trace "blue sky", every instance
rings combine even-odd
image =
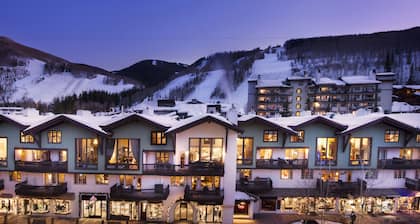
[[[192,0],[127,0],[123,1],[111,0],[79,0],[67,1],[45,0],[30,1],[12,0],[2,0],[0,4],[2,9],[0,15],[0,35],[7,36],[21,43],[46,51],[74,62],[90,64],[112,70],[120,69],[143,59],[159,59],[190,64],[200,57],[221,51],[248,49],[259,47],[264,48],[270,45],[282,44],[286,39],[326,35],[368,33],[380,31],[405,29],[420,25],[420,0],[354,0],[350,1],[332,0],[297,0],[293,1],[279,0],[210,0],[206,1]]]

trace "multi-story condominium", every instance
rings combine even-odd
[[[252,218],[254,214],[268,212],[284,213],[329,212],[396,212],[402,210],[419,210],[420,196],[420,116],[416,114],[372,114],[363,116],[337,115],[333,118],[321,116],[308,116],[281,118],[267,118],[256,115],[244,115],[238,118],[233,109],[226,112],[226,117],[205,113],[184,119],[176,119],[173,114],[159,115],[129,113],[110,116],[94,116],[87,113],[39,116],[30,110],[18,115],[0,115],[0,212],[27,215],[155,222],[232,223],[234,218]]]
[[[371,114],[363,116],[355,116],[351,115],[337,115],[332,118],[321,116],[310,116],[279,118],[267,118],[256,115],[246,115],[239,118],[239,127],[244,131],[238,136],[237,161],[237,190],[250,193],[254,197],[236,201],[235,216],[251,218],[255,213],[273,212],[278,213],[320,213],[324,212],[341,213],[359,212],[372,213],[394,213],[398,211],[419,211],[420,199],[420,114]]]
[[[286,116],[299,116],[305,111],[310,111],[314,114],[324,114],[328,112],[343,113],[350,113],[360,108],[365,108],[376,109],[380,107],[386,112],[391,112],[392,102],[392,85],[394,78],[394,73],[373,73],[368,76],[348,76],[342,77],[338,80],[320,76],[318,73],[316,78],[305,76],[293,76],[289,77],[285,80],[265,80],[260,77],[248,79],[248,100],[247,111],[255,111],[259,116],[272,117],[277,115]]]

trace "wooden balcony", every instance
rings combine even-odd
[[[378,168],[385,169],[419,169],[420,167],[420,159],[407,160],[407,159],[394,158],[392,159],[378,160]]]
[[[306,159],[296,159],[290,160],[282,159],[278,158],[280,159],[257,159],[256,162],[256,168],[261,169],[304,169],[308,167],[308,160]]]
[[[126,187],[116,184],[115,185],[111,187],[110,195],[111,199],[118,200],[122,200],[139,201],[143,200],[152,201],[162,201],[167,199],[169,194],[169,184],[166,188],[161,184],[155,184],[155,187],[152,189],[143,189],[139,190],[135,189],[132,186]]]
[[[55,185],[49,185],[41,186],[31,185],[26,182],[28,181],[24,181],[15,185],[15,191],[16,195],[23,196],[34,196],[49,197],[58,196],[67,193],[67,183],[63,183]]]
[[[197,162],[195,163],[191,163],[188,165],[176,165],[167,163],[161,164],[155,163],[157,164],[143,164],[143,175],[161,175],[170,176],[183,175],[200,176],[204,175],[217,176],[224,176],[224,167],[223,163],[209,162]]]
[[[269,178],[258,178],[258,177],[251,181],[244,179],[239,180],[236,184],[236,190],[255,194],[260,193],[271,191],[273,189],[272,184],[272,180]]]
[[[189,185],[188,184],[185,188],[184,193],[184,200],[189,201],[194,201],[203,204],[223,204],[224,197],[224,193],[223,190],[218,189],[212,190],[205,188],[201,190],[191,190]]]
[[[406,180],[405,184],[406,188],[410,189],[411,190],[420,191],[420,179],[415,179],[405,178]]]
[[[15,170],[19,171],[36,172],[67,172],[68,170],[68,163],[67,161],[63,162],[59,161],[41,161],[37,162],[33,161],[15,161]]]
[[[335,196],[340,197],[350,195],[355,196],[362,195],[366,190],[367,185],[366,181],[359,179],[355,182],[333,181],[324,181],[320,179],[317,179],[317,188],[321,196],[329,197],[330,196]]]

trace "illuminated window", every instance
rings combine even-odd
[[[9,177],[10,181],[22,182],[21,181],[22,177],[21,176],[21,172],[19,171],[11,171],[13,172],[9,172]]]
[[[86,169],[95,169],[97,168],[98,160],[98,143],[99,145],[98,139],[94,138],[79,138],[77,139],[76,140],[76,167],[79,169],[83,168]]]
[[[401,179],[405,178],[406,174],[405,170],[394,170],[394,179]]]
[[[317,142],[316,161],[316,165],[336,165],[337,151],[337,142],[336,138],[317,138]]]
[[[327,92],[329,88],[327,87],[321,87],[320,90],[322,92]]]
[[[298,132],[298,135],[292,135],[290,136],[290,140],[292,143],[303,142],[304,142],[304,130],[300,130],[296,132]]]
[[[252,164],[253,158],[253,138],[244,137],[240,137],[238,138],[237,139],[237,164],[245,164],[247,165]]]
[[[20,132],[20,142],[23,143],[34,143],[34,137],[31,135],[26,135],[22,133],[24,132]]]
[[[62,139],[62,135],[61,131],[57,130],[51,130],[49,131],[48,132],[48,143],[55,144],[60,144]]]
[[[95,175],[96,183],[96,184],[101,185],[107,185],[109,182],[108,178],[108,174],[97,174]]]
[[[259,159],[271,159],[272,157],[272,149],[260,149],[258,150],[259,154]]]
[[[169,163],[169,152],[156,152],[156,163],[160,164]]]
[[[192,179],[192,189],[195,190],[206,188],[209,190],[213,190],[217,188],[220,188],[220,177],[218,176],[193,176]]]
[[[108,169],[123,169],[138,170],[138,164],[140,152],[140,139],[127,139],[117,138],[115,139],[108,139],[106,144],[107,148],[106,150],[107,166]]]
[[[402,159],[411,160],[412,158],[412,149],[400,149],[400,157],[398,157]]]
[[[44,184],[47,185],[54,185],[62,183],[65,183],[65,174],[61,173],[44,173]]]
[[[85,174],[74,174],[74,184],[86,184],[87,182],[87,175]]]
[[[193,163],[196,162],[222,162],[223,140],[222,138],[190,138],[189,145],[189,161]]]
[[[174,187],[183,186],[185,185],[185,176],[171,176],[170,178],[171,186],[176,186]]]
[[[399,131],[397,130],[386,130],[385,133],[385,142],[399,142]]]
[[[167,141],[166,142],[166,137],[163,131],[152,131],[151,134],[151,144],[154,145],[166,145]]]
[[[420,143],[420,134],[417,134],[416,137],[416,142],[419,143]]]
[[[250,169],[240,169],[239,172],[240,178],[244,178],[248,180],[252,178],[252,170]]]
[[[266,94],[270,92],[266,89],[259,89],[259,93],[262,94]]]
[[[296,109],[301,109],[301,104],[299,103],[296,104]]]
[[[290,179],[294,178],[292,176],[292,170],[290,169],[281,169],[280,172],[280,179]]]
[[[7,166],[7,155],[8,153],[7,154],[8,149],[7,144],[8,146],[8,142],[7,140],[9,139],[2,137],[4,138],[0,138],[0,166]]]
[[[313,179],[313,170],[311,169],[302,169],[301,172],[301,179]]]
[[[286,149],[285,150],[285,154],[284,159],[289,160],[306,159],[308,158],[308,149],[306,148],[288,148]]]
[[[371,145],[371,139],[369,138],[351,138],[350,141],[350,164],[353,165],[361,165],[361,162],[363,162],[363,165],[368,165],[370,161]]]
[[[296,101],[299,102],[301,101],[301,96],[296,96]]]
[[[278,131],[276,130],[265,130],[263,136],[263,141],[266,142],[277,142],[278,140]]]
[[[297,94],[301,94],[302,93],[302,89],[301,88],[297,88],[296,91]]]

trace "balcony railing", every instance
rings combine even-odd
[[[280,159],[257,159],[256,162],[256,168],[265,169],[302,169],[307,168],[308,164],[308,160],[306,159],[291,159],[287,160],[278,158]]]
[[[165,189],[163,185],[164,184],[155,184],[155,187],[152,189],[143,189],[139,190],[135,189],[131,186],[126,187],[121,185],[115,184],[115,185],[111,187],[111,189],[110,193],[111,199],[124,200],[131,200],[138,201],[142,200],[157,201],[162,201],[167,199],[169,194],[169,184]]]
[[[236,184],[236,190],[245,192],[254,193],[261,193],[270,191],[273,189],[272,184],[272,180],[269,178],[258,178],[258,177],[251,181],[249,181],[245,179],[240,179]]]
[[[15,191],[16,195],[27,196],[58,196],[67,193],[67,183],[63,183],[55,185],[49,185],[41,186],[31,185],[26,182],[28,181],[24,181],[15,185]]]
[[[85,162],[77,161],[75,166],[77,170],[78,169],[87,169],[85,170],[97,169],[98,167],[98,163],[96,162]]]
[[[416,169],[420,168],[420,159],[408,160],[407,159],[393,158],[393,159],[378,160],[378,168],[387,169]]]
[[[420,179],[415,179],[405,178],[406,180],[405,184],[406,188],[413,190],[418,191],[420,190]]]
[[[318,189],[321,196],[345,196],[349,195],[349,194],[354,196],[357,195],[362,195],[366,190],[367,185],[366,181],[359,179],[355,182],[345,182],[340,180],[338,181],[324,181],[320,179],[317,179],[317,189]]]
[[[19,171],[36,172],[67,172],[68,168],[68,164],[67,161],[61,162],[63,161],[41,161],[37,162],[33,161],[15,161],[15,170]]]
[[[188,184],[185,188],[184,195],[184,200],[189,201],[195,201],[199,203],[206,204],[223,204],[224,196],[224,192],[218,188],[214,190],[210,190],[205,187],[201,190],[191,190],[189,185]]]
[[[148,175],[166,175],[170,176],[177,175],[196,175],[201,176],[199,175],[224,176],[224,166],[222,163],[214,162],[197,162],[195,163],[191,163],[187,165],[176,165],[167,163],[161,164],[158,163],[154,164],[143,164],[143,174]]]

